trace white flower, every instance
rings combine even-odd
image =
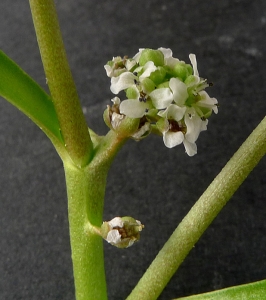
[[[196,104],[199,108],[206,108],[210,110],[211,111],[213,110],[216,115],[218,112],[218,108],[217,106],[218,102],[216,98],[212,98],[204,91],[199,91],[200,99]]]
[[[186,153],[190,156],[194,156],[197,152],[197,147],[195,143],[198,138],[200,132],[206,130],[207,130],[207,128],[208,120],[203,120],[201,119],[193,108],[189,108],[191,109],[187,109],[185,115],[184,120],[186,125],[187,131],[186,129],[185,137],[183,143],[185,147]]]
[[[113,57],[113,60],[109,62],[105,65],[104,66],[105,69],[108,77],[111,77],[119,75],[120,73],[124,71],[123,68],[119,67],[119,63],[120,65],[123,61],[123,59],[119,56],[117,57]]]
[[[198,137],[200,132],[207,129],[208,120],[203,120],[199,117],[194,108],[181,108],[175,105],[170,105],[165,112],[160,113],[161,116],[166,118],[165,121],[165,127],[163,133],[163,140],[166,147],[171,148],[175,147],[183,142],[186,152],[190,156],[194,156],[197,152],[197,147],[195,143]],[[181,119],[184,117],[184,125]]]
[[[182,120],[186,111],[185,107],[182,108],[174,104],[171,104],[166,110],[162,111],[161,111],[157,114],[163,118],[164,126],[164,128],[162,127],[159,129],[162,130],[163,137],[163,141],[166,147],[168,148],[172,148],[180,144],[184,141],[185,137],[184,132],[186,129],[184,125]]]
[[[121,113],[131,118],[140,118],[144,116],[151,107],[152,107],[150,102],[145,100],[144,101],[140,101],[140,99],[142,99],[139,91],[137,87],[133,85],[132,89],[136,91],[135,92],[136,97],[133,99],[127,99],[122,101],[120,105],[120,113]]]
[[[110,90],[111,88],[112,93],[117,94],[121,91],[126,89],[130,87],[136,86],[138,84],[146,78],[150,76],[150,74],[156,70],[157,69],[153,62],[149,61],[142,67],[138,67],[133,73],[131,72],[125,72],[116,77],[112,77],[111,80],[111,85]],[[135,72],[141,72],[143,71],[139,78],[134,74]]]
[[[181,121],[183,117],[186,110],[185,106],[182,108],[174,104],[170,104],[165,111],[161,111],[157,114],[160,116],[164,119],[164,127],[162,131],[163,135],[163,140],[166,147],[171,148],[172,148],[180,144],[184,141],[184,134],[182,130],[184,127]]]
[[[106,73],[108,77],[116,77],[120,75],[122,73],[128,70],[129,63],[128,60],[119,56],[115,57],[113,57],[112,61],[110,61],[105,65],[104,66]],[[136,62],[133,63],[136,64]]]
[[[138,63],[133,59],[129,59],[125,57],[123,58],[119,56],[115,57],[113,57],[112,61],[109,61],[104,67],[106,71],[107,76],[110,77],[116,77],[120,75],[122,73],[128,71],[129,71]]]

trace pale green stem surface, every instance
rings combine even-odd
[[[103,238],[95,234],[92,226],[100,227],[102,223],[103,206],[107,174],[112,161],[115,155],[127,139],[118,137],[112,130],[106,136],[95,140],[96,144],[94,156],[90,163],[87,167],[81,169],[68,162],[64,164],[66,177],[67,192],[68,196],[69,220],[71,246],[76,296],[76,300],[102,300],[107,299],[103,252]]]
[[[185,217],[171,236],[127,299],[128,300],[150,300],[157,299],[164,288],[185,258],[204,232],[244,180],[266,153],[266,116],[243,144],[226,165]]]
[[[88,300],[93,299],[98,300],[107,299],[104,267],[103,244],[102,238],[96,235],[91,231],[85,230],[85,227],[88,222],[88,214],[93,217],[93,222],[99,226],[102,222],[102,214],[106,177],[106,172],[99,172],[96,174],[87,170],[81,170],[72,165],[66,164],[65,169],[68,198],[69,223],[70,231],[71,247],[75,286],[76,300]]]
[[[82,111],[74,81],[68,63],[59,26],[58,20],[53,0],[29,0],[31,10],[36,33],[47,81],[58,117],[59,122],[66,149],[74,163],[78,166],[85,166],[90,160],[92,152],[92,144],[85,119]]]

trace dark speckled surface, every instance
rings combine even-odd
[[[107,130],[101,116],[104,109],[112,97],[103,65],[114,56],[133,55],[141,48],[170,47],[178,58],[188,61],[188,53],[196,53],[200,75],[214,83],[214,87],[208,90],[209,94],[219,100],[219,115],[211,117],[207,132],[202,133],[198,141],[198,154],[191,158],[186,155],[182,146],[169,150],[165,148],[161,139],[153,136],[139,143],[129,141],[116,158],[109,175],[106,195],[105,220],[120,215],[131,215],[141,220],[145,225],[141,242],[125,251],[105,246],[107,280],[110,300],[122,300],[126,297],[176,226],[200,195],[253,129],[265,115],[266,73],[266,2],[262,0],[198,1],[194,0],[180,1],[171,0],[162,2],[157,0],[135,1],[60,0],[56,2],[68,56],[88,123],[97,133],[104,134]],[[0,98],[0,175],[0,299],[7,300],[29,299],[74,300],[74,292],[69,245],[66,196],[62,163],[45,135],[28,119],[4,100]],[[229,202],[192,251],[159,299],[169,299],[266,278],[266,222],[265,157]],[[32,23],[28,2],[19,0],[0,0],[0,47],[46,89],[45,80]]]

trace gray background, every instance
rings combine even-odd
[[[188,53],[196,53],[200,75],[215,84],[207,92],[219,100],[219,115],[211,117],[208,131],[201,134],[198,143],[198,154],[191,158],[186,155],[182,146],[169,150],[164,146],[161,138],[152,136],[139,143],[130,140],[118,155],[110,171],[106,195],[105,220],[120,215],[131,215],[142,221],[145,225],[141,241],[133,247],[124,251],[105,244],[106,268],[110,299],[125,299],[169,236],[208,185],[253,129],[265,115],[266,67],[265,50],[266,2],[261,0],[195,1],[159,1],[155,0],[135,1],[57,0],[57,7],[68,56],[88,123],[98,134],[105,134],[107,129],[102,119],[102,113],[112,97],[103,65],[114,56],[133,55],[142,47],[170,47],[178,58],[188,62]],[[26,117],[4,100],[0,98],[0,171],[0,299],[74,299],[74,294],[67,220],[67,204],[62,163],[45,135]],[[266,277],[265,252],[266,243],[265,168],[266,162],[265,157],[233,197],[191,252],[159,299],[165,299],[197,293],[262,279]],[[16,0],[0,0],[0,47],[27,72],[46,89],[45,80],[32,23],[28,1]]]

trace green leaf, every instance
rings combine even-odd
[[[266,295],[266,280],[256,282],[242,285],[227,288],[220,290],[215,291],[202,294],[195,295],[187,297],[178,298],[178,300],[233,300],[258,300],[265,299]]]
[[[49,95],[28,75],[13,61],[0,50],[0,95],[15,106],[25,114],[44,131],[51,140],[55,142],[55,138],[61,145],[63,142],[60,130],[59,122],[57,116],[53,103]]]

